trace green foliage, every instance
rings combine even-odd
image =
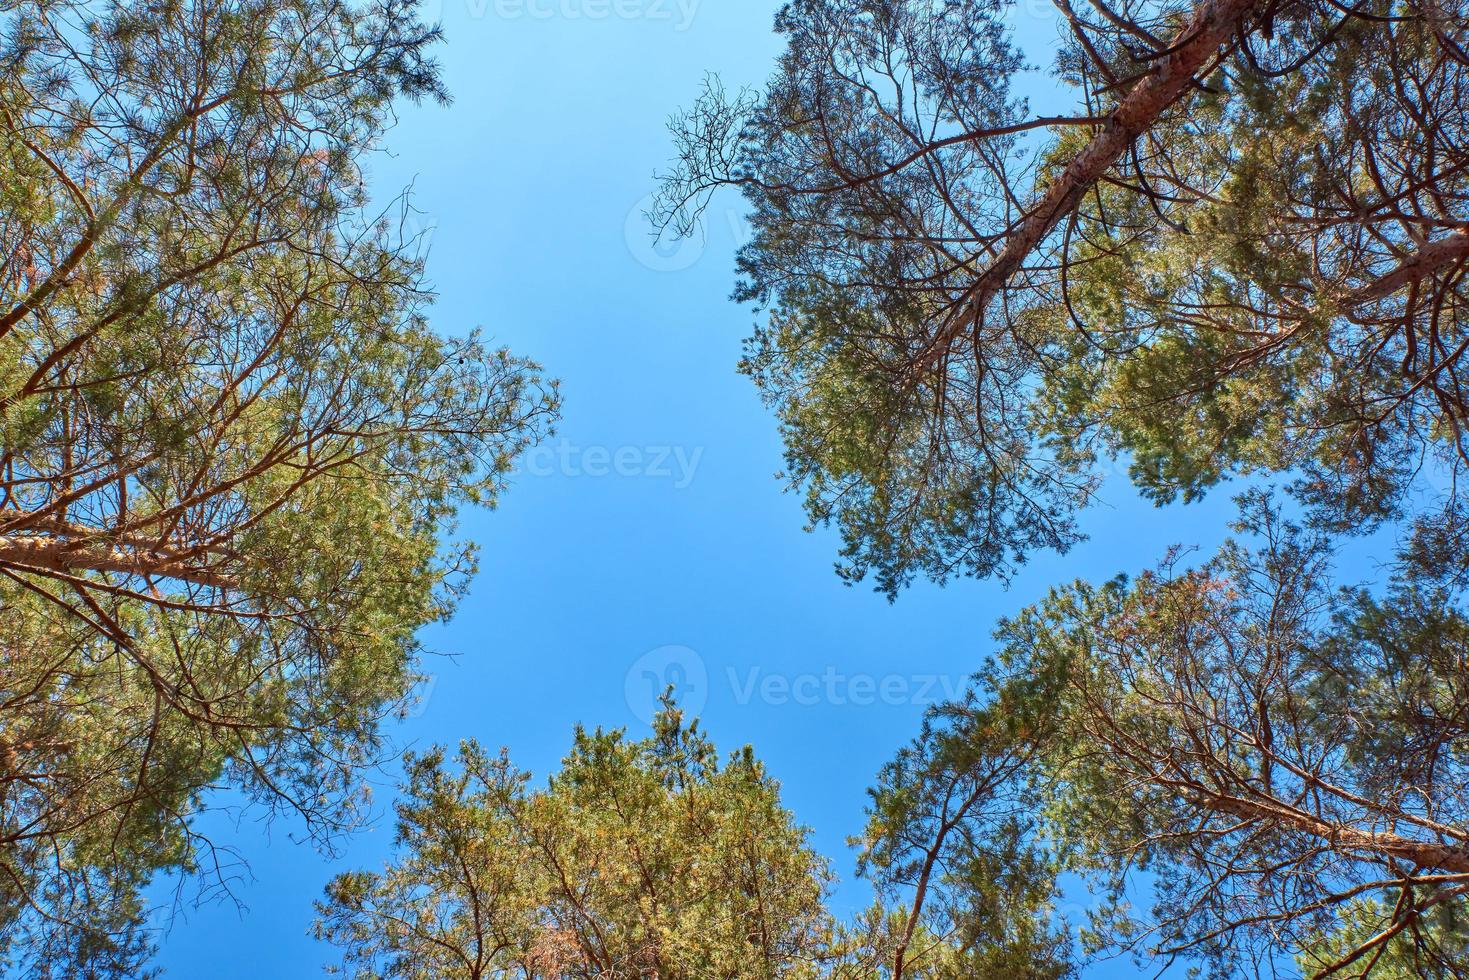
[[[1063,896],[1058,884],[1065,857],[1041,836],[1041,797],[1027,787],[1005,805],[993,805],[996,796],[1018,785],[1038,745],[1057,739],[1058,673],[1038,663],[1036,670],[1000,690],[986,703],[973,696],[963,702],[943,705],[926,719],[920,736],[881,771],[873,797],[858,870],[875,881],[886,904],[906,907],[901,919],[914,922],[916,932],[947,939],[937,947],[960,976],[1015,976],[1039,980],[1075,976],[1075,948],[1066,920],[1056,912]],[[919,941],[912,948],[923,951],[929,944]]]
[[[531,789],[529,775],[470,741],[461,746],[451,767],[442,748],[407,760],[408,783],[399,804],[395,859],[380,873],[355,872],[339,876],[328,888],[316,934],[344,948],[346,973],[361,978],[601,977],[739,978],[816,976],[830,954],[831,924],[823,905],[830,877],[825,862],[810,849],[806,833],[780,804],[777,786],[747,748],[721,762],[710,742],[667,701],[649,738],[631,741],[622,731],[577,731],[571,751],[543,789]]]
[[[1129,457],[1138,488],[1159,501],[1195,498],[1234,473],[1257,471],[1299,471],[1301,496],[1343,528],[1395,513],[1419,466],[1457,467],[1457,387],[1445,379],[1456,356],[1426,337],[1441,329],[1456,337],[1463,327],[1457,272],[1428,275],[1403,295],[1363,303],[1350,299],[1355,285],[1412,258],[1411,249],[1436,228],[1372,211],[1385,199],[1404,200],[1416,194],[1412,174],[1445,201],[1464,197],[1460,172],[1395,157],[1404,129],[1426,129],[1428,142],[1457,139],[1462,115],[1445,101],[1464,84],[1463,65],[1443,59],[1434,21],[1409,18],[1389,30],[1348,19],[1316,57],[1280,78],[1260,72],[1232,72],[1212,113],[1163,121],[1149,135],[1168,155],[1167,179],[1172,186],[1212,189],[1208,195],[1163,205],[1122,188],[1099,188],[1096,209],[1083,215],[1064,302],[1056,296],[1054,317],[1075,319],[1100,341],[1068,362],[1049,429],[1059,434],[1090,426],[1105,435],[1110,450]],[[1411,76],[1423,87],[1412,97],[1398,84]],[[1387,175],[1373,171],[1394,156]]]
[[[1009,87],[1025,63],[1011,42],[1004,3],[796,0],[776,20],[787,46],[766,89],[729,96],[716,84],[673,125],[679,163],[666,178],[654,218],[686,232],[719,187],[739,188],[751,208],[752,237],[740,252],[738,298],[769,306],[769,323],[752,338],[744,366],[780,417],[791,484],[804,490],[811,519],[840,527],[844,577],[871,576],[889,597],[914,577],[1004,576],[1038,548],[1065,550],[1081,536],[1074,515],[1093,498],[1104,458],[1125,460],[1139,490],[1156,501],[1193,500],[1240,473],[1289,473],[1319,518],[1353,531],[1398,514],[1422,466],[1454,471],[1466,460],[1465,315],[1469,15],[1462,0],[1429,8],[1380,0],[1346,9],[1332,3],[1250,4],[1177,101],[1150,104],[1146,84],[1190,38],[1185,21],[1221,4],[1136,3],[1099,13],[1059,2],[1058,72],[1079,94],[1071,116],[1035,117]],[[1137,131],[1099,175],[1087,169],[1133,93]]]
[[[86,975],[111,955],[90,933],[113,935],[119,957],[136,959],[137,891],[159,872],[211,875],[214,843],[197,836],[192,819],[208,791],[224,786],[267,808],[300,815],[321,844],[360,820],[363,770],[383,755],[380,722],[410,698],[417,678],[418,629],[449,616],[475,565],[473,546],[447,541],[461,505],[494,504],[517,453],[548,430],[557,396],[532,365],[464,331],[450,338],[427,327],[422,254],[397,229],[394,211],[368,212],[362,165],[391,122],[397,99],[444,98],[429,50],[439,37],[409,1],[205,0],[96,4],[26,1],[0,12],[0,380],[0,852],[8,878],[0,897],[0,943],[18,973]]]
[[[1344,976],[1369,976],[1383,980],[1455,980],[1463,975],[1463,965],[1469,957],[1469,922],[1465,921],[1466,909],[1455,905],[1441,905],[1408,922],[1377,901],[1364,901],[1345,906],[1338,914],[1336,927],[1295,957],[1304,975],[1316,977],[1333,970]],[[1400,929],[1409,933],[1405,939],[1399,932],[1383,946],[1368,945],[1378,936]]]
[[[1155,965],[1178,957],[1222,978],[1290,957],[1382,956],[1388,964],[1453,962],[1451,933],[1432,923],[1457,922],[1466,909],[1469,829],[1469,729],[1465,713],[1469,626],[1458,593],[1409,559],[1382,592],[1333,586],[1329,538],[1291,523],[1264,496],[1247,499],[1239,528],[1247,537],[1196,569],[1184,569],[1178,556],[1134,581],[1065,587],[1000,627],[1001,651],[965,701],[936,709],[919,740],[884,771],[875,799],[866,852],[879,880],[912,886],[918,866],[938,854],[934,914],[953,922],[968,914],[982,929],[1033,922],[1066,875],[1077,875],[1094,897],[1088,921],[1066,926],[1081,951],[1134,954]],[[1151,909],[1133,909],[1131,899],[1151,893]],[[1382,939],[1371,923],[1401,927]]]

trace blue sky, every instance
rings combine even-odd
[[[742,220],[737,199],[715,201],[705,239],[655,250],[638,215],[668,154],[666,116],[695,96],[705,72],[718,72],[730,86],[763,81],[779,49],[770,22],[776,5],[758,0],[428,0],[448,34],[440,53],[453,105],[405,108],[371,174],[381,200],[410,184],[431,242],[430,277],[441,297],[432,314],[438,329],[457,333],[477,326],[562,380],[566,413],[556,439],[526,463],[497,511],[466,513],[460,531],[483,545],[483,569],[453,623],[427,632],[433,678],[420,713],[392,733],[407,746],[477,737],[543,777],[569,745],[574,724],[639,727],[660,680],[680,680],[722,749],[750,742],[782,783],[785,800],[841,875],[837,906],[854,910],[869,901],[845,840],[862,829],[865,792],[878,768],[916,731],[925,703],[963,681],[989,651],[992,625],[1058,583],[1145,568],[1175,542],[1214,548],[1231,511],[1227,491],[1195,506],[1154,509],[1115,478],[1085,520],[1092,539],[1066,556],[1038,555],[1007,591],[993,581],[914,586],[894,604],[834,576],[835,534],[804,534],[800,499],[780,489],[777,427],[734,366],[755,314],[728,301]],[[382,863],[393,831],[386,815],[332,861],[293,841],[290,821],[264,825],[248,813],[242,821],[207,818],[210,834],[238,849],[254,878],[234,887],[243,910],[225,902],[187,911],[164,940],[161,963],[173,978],[313,977],[334,954],[308,937],[313,903],[333,873]],[[1054,41],[1050,20],[1021,3],[1017,26],[1034,60],[1048,65]],[[1039,101],[1068,99],[1043,72],[1026,82]],[[385,779],[376,799],[386,812],[393,790]],[[1096,975],[1132,976],[1126,965]]]

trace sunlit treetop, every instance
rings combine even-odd
[[[764,88],[731,92],[716,82],[673,125],[677,157],[652,216],[673,233],[688,232],[719,188],[738,187],[749,205],[753,236],[740,252],[738,297],[766,308],[743,365],[780,416],[791,483],[804,490],[813,522],[836,522],[844,537],[842,573],[892,594],[915,576],[1005,575],[1036,548],[1065,549],[1080,537],[1076,516],[1097,490],[1101,458],[1126,458],[1140,490],[1159,500],[1196,497],[1233,474],[1283,471],[1302,477],[1300,493],[1340,526],[1363,526],[1396,512],[1419,465],[1456,469],[1462,462],[1463,273],[1469,252],[1465,165],[1469,25],[1464,4],[1217,1],[1057,4],[1058,74],[1076,93],[1072,110],[1037,115],[1011,84],[1026,64],[1007,26],[1019,8],[996,0],[795,0],[776,17],[787,48]]]
[[[1452,977],[1461,972],[1469,883],[1469,628],[1463,604],[1464,552],[1429,533],[1409,542],[1391,579],[1378,588],[1339,587],[1329,537],[1287,520],[1273,502],[1257,496],[1247,501],[1235,541],[1195,568],[1179,554],[1134,580],[1065,586],[998,628],[999,651],[965,699],[934,709],[920,736],[884,770],[875,794],[866,841],[869,873],[910,899],[933,930],[1034,920],[1037,896],[1068,883],[1077,899],[1060,927],[1073,941],[1063,949],[1079,967],[1102,955],[1136,958],[1147,974],[1171,963],[1211,976],[1358,976],[1375,961],[1390,976]]]
[[[557,397],[532,364],[491,346],[461,323],[444,332],[429,329],[422,256],[404,201],[370,211],[361,166],[387,130],[397,101],[445,98],[429,49],[439,37],[409,2],[201,0],[149,3],[23,2],[0,11],[0,419],[0,687],[8,699],[0,732],[0,847],[11,875],[0,889],[0,951],[68,973],[131,969],[132,890],[161,868],[200,872],[218,882],[215,843],[196,836],[190,819],[207,787],[226,784],[264,805],[298,814],[321,841],[358,819],[362,770],[380,754],[379,720],[408,697],[416,677],[417,629],[449,614],[475,563],[473,548],[449,540],[459,507],[494,503],[516,454],[548,429]],[[96,911],[102,894],[115,894],[116,922]]]

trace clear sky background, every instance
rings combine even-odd
[[[554,441],[526,461],[498,511],[466,513],[459,532],[483,544],[483,568],[453,623],[427,632],[433,678],[420,714],[393,728],[397,742],[420,747],[474,736],[544,778],[568,747],[575,723],[645,730],[647,708],[661,680],[679,681],[721,750],[750,743],[782,784],[784,799],[841,875],[836,904],[844,912],[867,905],[870,889],[854,876],[849,837],[862,831],[866,790],[880,766],[916,732],[925,704],[962,683],[990,651],[992,625],[1061,582],[1138,571],[1176,542],[1213,550],[1232,511],[1227,488],[1201,505],[1155,509],[1114,478],[1084,523],[1092,538],[1067,556],[1037,555],[1008,590],[993,581],[914,586],[892,604],[864,587],[846,588],[831,570],[838,546],[834,532],[803,533],[802,503],[773,477],[782,464],[775,422],[734,367],[755,314],[728,301],[742,222],[738,199],[716,200],[704,240],[654,249],[639,214],[668,155],[667,115],[693,99],[707,71],[733,85],[762,83],[779,51],[769,0],[428,0],[448,35],[439,52],[454,104],[406,108],[371,176],[382,201],[409,184],[431,243],[429,274],[440,298],[432,313],[437,329],[457,333],[477,326],[562,380],[566,414]],[[211,817],[203,824],[218,841],[236,846],[253,876],[233,888],[238,901],[187,910],[164,939],[161,962],[171,978],[317,977],[335,952],[309,938],[313,903],[333,873],[383,863],[392,837],[390,778],[376,790],[381,818],[333,860],[292,841],[293,825]],[[1049,67],[1055,42],[1046,3],[1021,1],[1017,27],[1034,62]],[[1072,99],[1043,71],[1025,81],[1040,110]],[[1131,965],[1119,964],[1094,976],[1133,976]]]

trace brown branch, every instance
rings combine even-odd
[[[83,546],[57,538],[42,536],[0,535],[0,566],[23,570],[71,572],[80,570],[168,578],[216,588],[231,589],[238,585],[234,577],[189,564],[180,556],[171,552],[110,547],[105,545]]]
[[[1428,277],[1447,265],[1469,259],[1469,232],[1459,231],[1444,238],[1426,244],[1416,252],[1405,257],[1394,269],[1375,280],[1347,293],[1339,302],[1342,307],[1349,308],[1382,299],[1404,286]]]
[[[1469,875],[1469,850],[1401,836],[1397,834],[1369,831],[1336,824],[1277,802],[1257,802],[1224,795],[1198,793],[1195,800],[1206,808],[1253,821],[1266,821],[1316,837],[1341,850],[1355,850],[1406,861],[1420,868],[1436,868]]]
[[[1151,128],[1162,113],[1181,100],[1195,84],[1197,75],[1239,29],[1242,21],[1256,9],[1265,5],[1264,0],[1206,0],[1194,13],[1150,74],[1137,83],[1113,110],[1102,129],[1070,163],[1020,221],[1000,252],[959,300],[962,311],[946,322],[919,356],[916,371],[922,371],[941,358],[956,339],[983,316],[987,306],[1066,215],[1074,211],[1084,195],[1128,149],[1137,138]]]

